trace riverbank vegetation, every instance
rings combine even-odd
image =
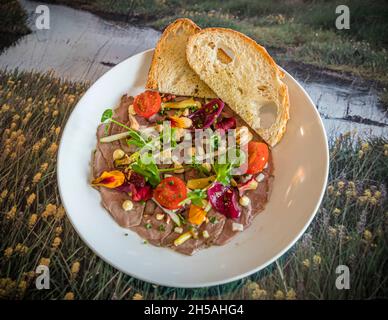
[[[17,0],[3,0],[0,5],[0,53],[7,47],[15,43],[18,39],[24,35],[28,34],[30,30],[27,25],[27,16],[25,12],[22,8],[20,4]]]

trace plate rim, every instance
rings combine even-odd
[[[319,198],[309,218],[299,232],[290,243],[277,254],[264,263],[244,273],[218,281],[211,281],[200,283],[187,283],[183,285],[167,283],[162,280],[158,281],[151,281],[134,273],[129,272],[120,267],[98,252],[96,248],[90,243],[86,239],[68,213],[66,204],[62,193],[60,169],[60,160],[63,148],[63,139],[69,127],[68,124],[74,115],[77,107],[82,101],[88,91],[100,82],[124,62],[137,56],[143,55],[155,50],[155,48],[150,48],[129,57],[125,59],[99,77],[86,91],[74,107],[67,120],[60,140],[57,157],[56,174],[61,202],[66,212],[66,215],[77,234],[90,250],[102,260],[125,274],[145,282],[172,288],[201,288],[221,285],[242,279],[266,268],[290,250],[305,232],[315,217],[321,204],[327,186],[330,162],[329,159],[329,148],[327,136],[322,119],[315,105],[310,96],[298,81],[279,65],[279,67],[287,76],[291,78],[297,86],[303,93],[313,107],[313,111],[319,120],[319,124],[320,128],[323,133],[323,138],[325,146],[325,164],[324,181],[321,188]]]

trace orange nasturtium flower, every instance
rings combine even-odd
[[[198,206],[192,204],[190,207],[189,212],[189,222],[193,224],[200,225],[205,219],[207,212],[202,208]]]
[[[121,171],[115,170],[113,171],[108,171],[110,172],[104,171],[101,175],[101,176],[95,179],[91,182],[93,186],[102,186],[108,188],[115,188],[123,184],[125,180],[125,176],[124,175]]]
[[[192,120],[186,117],[173,116],[169,116],[169,120],[171,121],[171,127],[176,128],[188,128],[192,126]]]

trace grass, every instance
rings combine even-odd
[[[3,0],[0,5],[0,53],[7,47],[13,44],[22,36],[27,34],[31,31],[26,24],[27,16],[26,14],[17,0]]]
[[[199,289],[180,289],[155,286],[130,277],[119,272],[101,260],[88,249],[75,232],[66,216],[59,197],[56,179],[56,154],[61,131],[73,107],[88,85],[57,80],[48,74],[10,72],[0,71],[0,133],[0,298],[15,299],[193,299],[201,298],[216,299],[363,299],[388,297],[388,278],[387,269],[388,247],[388,216],[386,191],[388,175],[388,140],[372,138],[365,141],[357,141],[349,133],[329,143],[331,164],[328,188],[316,218],[303,236],[288,253],[266,269],[245,279],[221,286]],[[35,285],[35,270],[38,264],[46,264],[50,266],[51,286],[49,290],[36,290]],[[334,285],[336,276],[335,269],[340,263],[350,267],[350,290],[337,290]]]
[[[233,0],[219,1],[211,0],[201,1],[185,0],[181,1],[139,0],[125,1],[99,0],[95,1],[87,0],[45,0],[52,3],[60,3],[88,10],[108,18],[125,20],[130,22],[162,29],[170,22],[179,17],[188,17],[192,19],[202,27],[219,26],[232,28],[247,34],[263,45],[267,47],[280,63],[286,60],[298,61],[309,64],[355,75],[377,82],[382,92],[380,96],[382,103],[388,106],[388,98],[384,91],[388,86],[388,56],[387,52],[388,44],[388,8],[385,2],[380,0],[369,1],[355,0],[348,0],[340,2],[350,8],[350,30],[337,30],[335,26],[337,1],[312,0],[308,1],[296,0],[281,0],[277,1],[267,0]]]

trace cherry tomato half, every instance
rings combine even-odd
[[[250,141],[248,144],[248,168],[246,173],[249,174],[255,174],[261,172],[268,161],[269,155],[269,151],[268,147],[265,143],[261,142],[254,141]]]
[[[146,91],[136,96],[133,103],[134,109],[137,114],[146,118],[150,117],[159,111],[161,107],[161,97],[159,93],[155,91]]]
[[[178,204],[187,198],[187,189],[184,181],[179,178],[172,176],[162,180],[159,185],[155,188],[154,193],[154,197],[159,204],[164,207],[171,210],[177,209],[182,206]]]

